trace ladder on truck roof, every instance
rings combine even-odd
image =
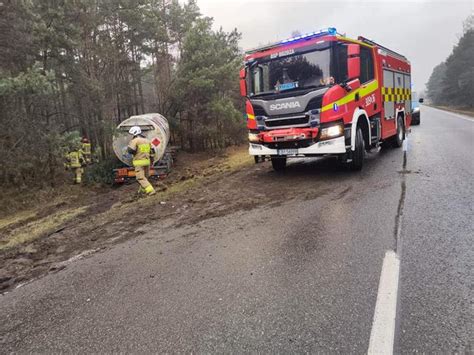
[[[376,46],[382,49],[391,55],[400,59],[402,59],[406,61],[408,61],[408,59],[404,56],[386,47],[379,44],[372,40],[366,38],[362,36],[359,36],[358,39],[360,41],[371,45]]]

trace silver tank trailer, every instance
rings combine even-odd
[[[127,152],[128,145],[132,137],[128,132],[132,126],[139,126],[142,130],[143,135],[150,141],[155,151],[154,163],[158,162],[164,155],[170,136],[169,124],[165,117],[157,113],[149,113],[147,114],[132,116],[119,124],[113,137],[113,150],[118,159],[128,166],[132,166],[132,155]]]

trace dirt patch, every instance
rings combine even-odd
[[[18,228],[11,228],[9,233],[4,233],[0,240],[0,251],[7,250],[32,241],[43,235],[50,235],[64,228],[63,226],[68,222],[76,218],[80,215],[84,213],[87,207],[83,206],[78,208],[68,209],[63,211],[59,211],[53,214],[37,219],[22,223],[18,222],[14,225]]]
[[[127,239],[139,236],[155,223],[164,223],[171,228],[194,223],[210,218],[222,216],[240,210],[250,210],[259,206],[274,206],[295,198],[312,199],[334,190],[326,187],[331,184],[320,184],[326,180],[334,183],[349,176],[347,171],[341,171],[335,162],[330,159],[316,161],[304,160],[292,164],[286,173],[275,173],[268,162],[255,165],[245,146],[229,150],[216,157],[201,155],[181,154],[167,179],[157,183],[158,193],[153,197],[137,198],[135,184],[97,193],[93,196],[82,197],[77,201],[55,202],[35,211],[31,210],[9,218],[7,222],[0,219],[0,292],[7,291],[19,283],[27,281],[51,271],[58,271],[64,267],[64,261],[91,250],[97,251]],[[341,198],[351,191],[339,191]],[[320,185],[314,183],[316,177]],[[137,209],[143,212],[137,215]],[[79,186],[77,192],[82,192]]]

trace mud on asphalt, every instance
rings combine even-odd
[[[16,222],[0,227],[0,243],[5,243],[22,233],[27,237],[12,247],[0,249],[0,292],[4,293],[21,284],[51,272],[57,272],[67,266],[67,260],[109,248],[113,245],[138,236],[161,224],[173,228],[228,214],[241,210],[250,210],[257,207],[278,205],[292,199],[314,199],[333,190],[327,187],[335,185],[326,182],[335,182],[339,179],[347,179],[352,174],[338,165],[334,159],[293,163],[285,173],[275,173],[269,161],[255,165],[252,158],[248,156],[245,148],[240,148],[223,156],[202,160],[195,164],[190,164],[186,157],[180,161],[167,179],[157,184],[158,194],[147,198],[136,198],[136,185],[132,185],[95,193],[89,201],[78,205],[62,202],[45,206],[34,214]],[[38,229],[35,223],[52,220],[59,218],[49,229]],[[341,198],[350,191],[346,189],[337,193],[336,198]],[[29,240],[29,227],[39,235]],[[72,211],[63,221],[59,217]]]

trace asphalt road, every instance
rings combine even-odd
[[[147,234],[71,264],[64,270],[37,280],[0,297],[0,352],[246,352],[317,352],[366,353],[369,346],[383,260],[388,249],[396,252],[401,265],[397,297],[394,352],[399,353],[472,352],[472,340],[473,224],[474,121],[423,106],[421,126],[414,127],[409,138],[405,166],[403,149],[384,150],[369,155],[362,173],[328,171],[321,174],[311,172],[326,168],[324,161],[304,161],[290,165],[287,173],[276,178],[287,179],[289,186],[295,177],[308,176],[302,190],[325,187],[320,195],[236,212],[172,230],[158,223],[147,226]],[[255,176],[274,174],[269,168],[256,170]],[[248,180],[238,187],[245,190]]]

